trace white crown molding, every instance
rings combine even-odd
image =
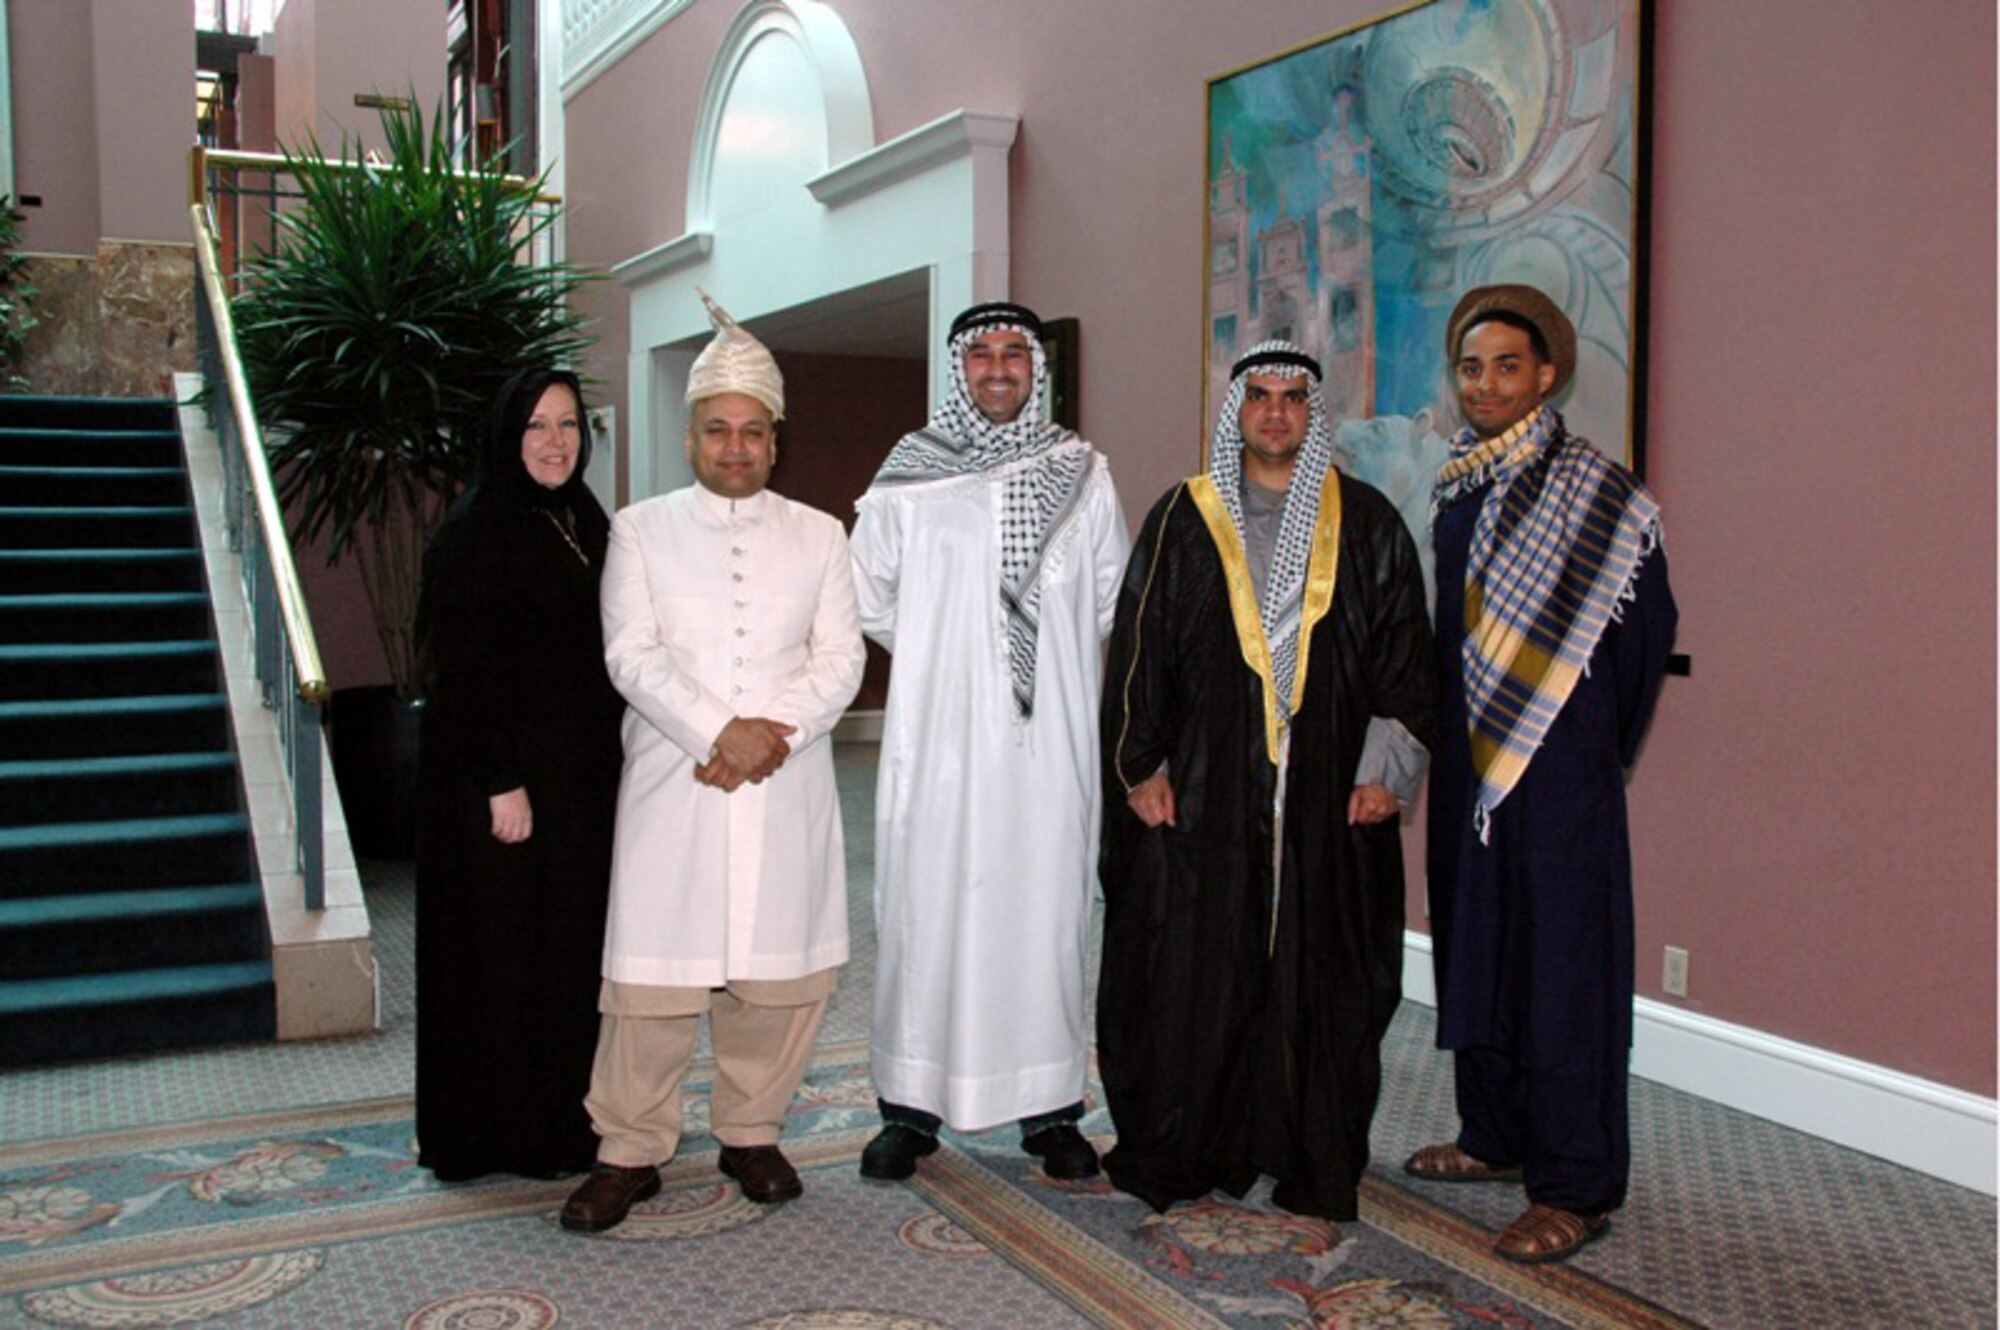
[[[1995,1100],[1645,998],[1635,999],[1634,1043],[1630,1066],[1635,1075],[1986,1194],[1996,1192],[1996,1126],[2000,1126],[2000,1107]],[[1422,1005],[1436,1006],[1431,938],[1410,929],[1405,935],[1403,997]]]
[[[688,5],[692,0],[561,0],[561,28],[563,47],[561,66],[561,96],[566,100],[573,97],[598,76],[610,68]]]
[[[625,286],[630,287],[667,273],[705,261],[713,250],[714,234],[704,230],[689,232],[615,264],[610,269],[612,276]]]
[[[960,157],[982,152],[994,152],[1003,160],[1017,136],[1020,121],[1016,116],[970,112],[960,108],[845,161],[807,183],[814,197],[829,208],[863,197],[899,181]]]

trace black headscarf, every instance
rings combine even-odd
[[[475,504],[498,502],[561,513],[566,509],[579,517],[583,509],[599,507],[583,481],[592,451],[592,439],[580,379],[568,370],[539,367],[518,371],[504,383],[495,398],[477,462],[474,485],[468,497]],[[576,463],[566,483],[552,490],[531,478],[522,461],[522,442],[529,421],[544,392],[557,385],[567,387],[574,396],[580,416],[581,444]]]
[[[570,677],[570,684],[616,697],[602,671],[604,648],[598,622],[598,576],[602,575],[611,522],[583,477],[590,460],[590,424],[580,382],[567,369],[529,368],[509,377],[492,402],[471,488],[459,496],[424,554],[424,572],[414,624],[424,687],[432,698],[459,698],[447,706],[500,707],[493,680],[523,660],[594,661],[594,668]],[[542,486],[522,463],[522,442],[541,395],[558,386],[571,390],[582,428],[574,467],[559,487]],[[577,650],[513,650],[511,632],[528,632],[573,643]],[[522,772],[495,759],[499,791],[522,785]],[[501,750],[498,738],[480,740],[489,756]]]
[[[513,560],[535,551],[563,567],[578,551],[592,581],[602,569],[608,542],[609,518],[583,479],[592,448],[588,420],[578,376],[560,369],[532,368],[511,375],[496,396],[477,462],[474,484],[455,503],[427,549],[414,631],[422,658],[422,678],[434,678],[432,633],[438,621],[439,579],[464,578],[510,585],[521,573]],[[581,444],[575,466],[563,485],[550,489],[531,478],[522,461],[522,442],[529,420],[544,391],[559,384],[574,392],[581,417]]]

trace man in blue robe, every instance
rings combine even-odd
[[[1433,489],[1437,651],[1443,688],[1429,803],[1428,871],[1442,1047],[1453,1051],[1461,1130],[1456,1141],[1421,1148],[1404,1165],[1409,1175],[1445,1183],[1521,1178],[1529,1204],[1495,1242],[1501,1256],[1527,1263],[1562,1259],[1602,1234],[1625,1196],[1630,1157],[1626,1087],[1633,995],[1632,889],[1624,778],[1649,719],[1676,630],[1657,503],[1632,474],[1568,433],[1549,401],[1575,369],[1575,330],[1554,302],[1531,286],[1490,286],[1467,293],[1449,320],[1446,343],[1465,421]]]

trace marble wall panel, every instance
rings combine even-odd
[[[169,397],[173,372],[194,370],[196,355],[194,250],[186,245],[102,242],[94,259],[51,255],[30,257],[25,276],[39,291],[32,306],[39,323],[27,336],[26,377],[32,392],[101,396]]]

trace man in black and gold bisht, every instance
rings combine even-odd
[[[1235,364],[1205,473],[1177,485],[1151,510],[1125,576],[1107,667],[1102,721],[1107,795],[1100,874],[1107,906],[1097,1025],[1102,1078],[1119,1140],[1103,1163],[1115,1185],[1159,1208],[1220,1188],[1239,1197],[1267,1173],[1279,1208],[1331,1221],[1352,1220],[1380,1078],[1379,1045],[1400,995],[1404,881],[1397,811],[1421,783],[1437,698],[1418,554],[1396,511],[1378,491],[1334,470],[1318,364],[1289,342],[1264,342]]]

